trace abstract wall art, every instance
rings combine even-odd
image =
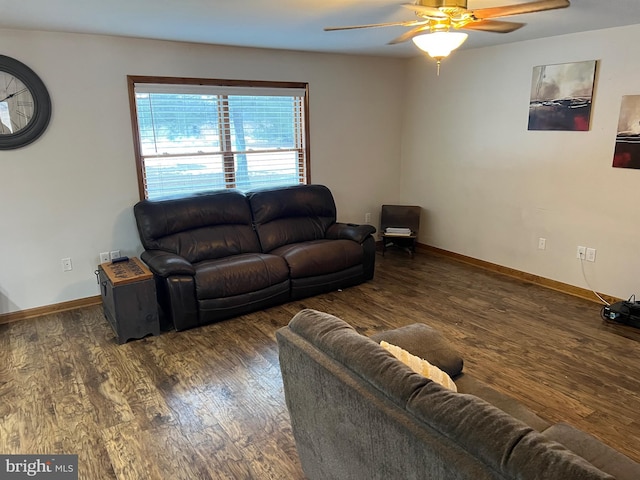
[[[613,162],[613,167],[629,168],[640,169],[640,95],[630,95],[622,97]]]
[[[588,61],[551,65],[537,66],[533,68],[529,109],[529,115],[528,130],[588,131],[590,126],[591,109],[597,61]]]

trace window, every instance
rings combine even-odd
[[[139,184],[141,198],[158,198],[232,187],[244,191],[264,187],[303,184],[309,182],[308,154],[307,83],[256,82],[128,76],[128,81]]]

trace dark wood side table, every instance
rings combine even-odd
[[[388,246],[395,246],[405,249],[413,258],[420,225],[421,206],[393,205],[383,205],[381,212],[381,228],[382,250],[383,257]],[[406,235],[400,235],[385,232],[388,227],[403,228],[409,229],[411,233]]]
[[[159,335],[160,331],[159,324],[155,285],[152,273],[148,269],[138,258],[134,257],[127,261],[116,263],[104,263],[99,265],[98,271],[104,314],[116,333],[118,343],[122,344],[131,339],[138,339],[148,335]]]

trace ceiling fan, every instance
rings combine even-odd
[[[375,24],[333,27],[326,27],[324,31],[330,31],[395,26],[415,27],[389,42],[389,44],[398,44],[412,39],[416,45],[438,60],[438,63],[454,49],[459,47],[466,40],[467,34],[459,32],[450,32],[450,29],[477,30],[498,33],[506,33],[515,31],[526,24],[493,19],[508,16],[565,8],[570,6],[570,0],[542,0],[499,7],[493,7],[471,10],[467,8],[467,0],[416,0],[416,4],[403,4],[402,6],[413,11],[418,18],[414,20]],[[453,47],[446,51],[449,46],[443,46],[443,42],[450,42]],[[439,44],[433,47],[433,52],[426,48],[429,44]]]

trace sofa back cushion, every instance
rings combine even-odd
[[[506,478],[528,480],[556,478],[566,480],[613,480],[613,477],[598,469],[584,459],[558,443],[550,441],[531,427],[475,396],[452,392],[433,382],[415,394],[407,404],[407,410],[432,428],[441,432],[468,452]]]
[[[325,238],[326,229],[336,221],[336,207],[332,194],[327,187],[320,185],[300,185],[283,188],[258,190],[247,194],[253,214],[254,223],[263,251],[267,253],[283,245],[321,239]]]
[[[192,195],[187,197],[161,200],[143,200],[134,206],[134,212],[141,241],[145,250],[162,250],[180,255],[192,263],[238,254],[260,252],[258,239],[252,227],[252,217],[247,198],[241,193],[231,189]]]

